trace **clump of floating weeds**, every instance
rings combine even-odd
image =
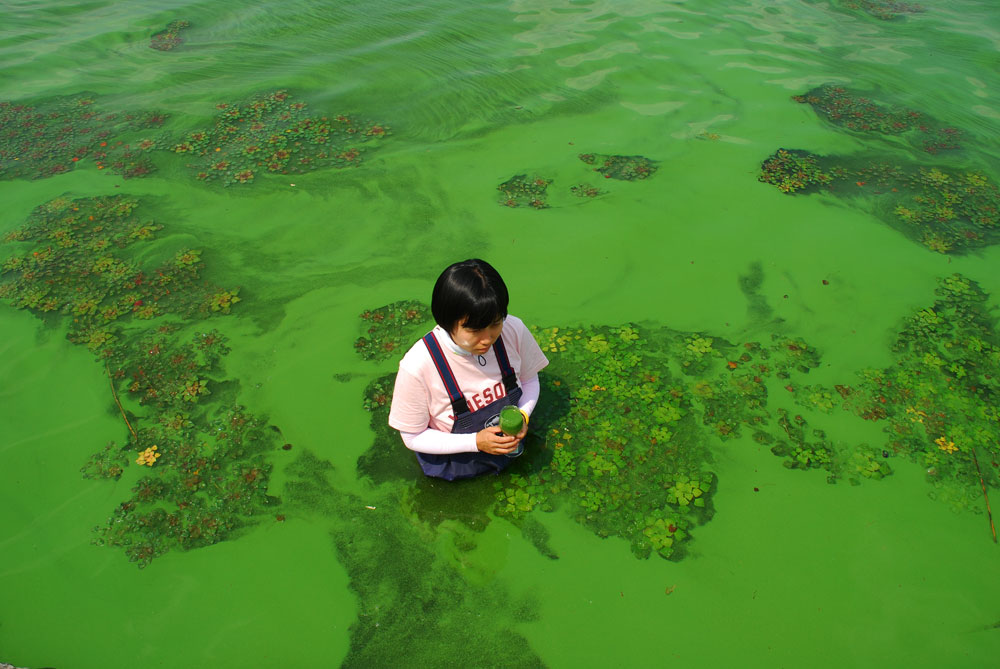
[[[346,115],[329,116],[311,116],[305,102],[293,102],[287,91],[277,91],[252,98],[242,103],[221,103],[216,106],[219,111],[214,126],[192,132],[173,145],[173,152],[192,158],[191,166],[199,180],[220,182],[226,185],[247,184],[266,173],[297,174],[324,168],[355,166],[362,161],[363,144],[390,134],[387,126],[362,121]]]
[[[913,312],[905,321],[894,346],[896,363],[886,368],[863,370],[858,386],[836,386],[846,408],[867,420],[885,422],[889,453],[913,459],[926,469],[927,479],[935,488],[935,495],[952,504],[978,510],[982,508],[980,475],[988,488],[996,489],[1000,482],[1000,415],[997,410],[1000,393],[1000,341],[987,302],[988,296],[976,282],[957,273],[939,280],[934,302]]]
[[[165,29],[155,34],[151,37],[149,47],[161,51],[168,51],[173,49],[182,44],[184,40],[181,36],[181,32],[190,27],[190,22],[182,20],[175,20],[167,25]]]
[[[964,133],[957,128],[944,125],[918,111],[888,106],[876,102],[858,93],[839,86],[823,86],[811,90],[805,94],[793,96],[794,101],[811,105],[818,115],[835,125],[863,134],[888,135],[905,135],[917,146],[928,153],[935,154],[941,151],[960,148],[959,141]]]
[[[523,174],[514,176],[499,185],[496,189],[500,192],[499,203],[508,207],[530,206],[536,209],[548,208],[545,200],[547,188],[551,180],[535,176],[530,178]]]
[[[942,253],[955,253],[995,243],[1000,222],[1000,191],[987,175],[944,168],[893,164],[864,158],[825,157],[805,152],[780,149],[762,163],[759,180],[774,185],[785,193],[810,192],[823,188],[839,196],[856,198],[861,195],[877,196],[880,201],[874,209],[877,215],[898,230],[932,250]]]
[[[149,138],[125,141],[131,136],[160,128],[167,118],[164,114],[153,112],[135,114],[102,111],[94,95],[83,94],[44,101],[35,104],[0,102],[0,179],[43,178],[71,171],[81,161],[90,161],[100,169],[106,168],[127,178],[142,176],[154,170],[145,153],[158,146],[159,140]]]
[[[355,343],[355,348],[364,360],[382,360],[401,355],[403,349],[413,343],[415,327],[428,322],[430,318],[430,312],[426,305],[417,301],[400,301],[376,309],[364,311],[359,317],[364,321],[365,334],[358,338]]]
[[[924,11],[924,8],[920,5],[913,3],[896,0],[843,0],[844,6],[850,9],[861,10],[879,19],[886,20],[891,20],[899,18],[904,14],[919,13]]]
[[[570,189],[571,193],[579,197],[586,198],[593,198],[603,194],[605,192],[588,183],[581,183],[571,187]]]
[[[593,170],[600,173],[606,178],[610,178],[629,181],[646,179],[654,174],[657,168],[656,162],[642,156],[607,155],[601,154],[580,154],[579,157],[582,162],[594,166]]]
[[[560,506],[600,536],[617,536],[629,541],[636,556],[645,557],[654,552],[666,558],[680,558],[695,526],[710,519],[716,477],[712,470],[711,445],[738,436],[743,424],[761,432],[770,428],[767,383],[772,378],[788,379],[808,372],[818,364],[818,355],[802,341],[776,336],[768,347],[752,341],[740,346],[702,334],[628,325],[620,327],[546,328],[532,330],[551,363],[542,376],[544,398],[532,419],[531,441],[509,480],[498,483],[497,513],[517,519],[535,509],[549,510]]]
[[[833,180],[833,176],[822,168],[818,161],[818,156],[799,150],[779,149],[776,153],[762,163],[759,181],[774,185],[784,193],[791,194],[801,191],[812,191],[831,184]]]
[[[82,199],[58,198],[35,209],[27,225],[6,235],[4,241],[30,244],[29,250],[8,257],[0,267],[0,296],[9,300],[13,306],[46,314],[61,314],[69,320],[68,338],[73,342],[84,344],[97,354],[112,348],[125,324],[152,320],[163,315],[190,317],[217,311],[221,295],[230,303],[239,289],[225,290],[204,285],[200,282],[201,250],[182,249],[159,264],[144,265],[133,259],[130,246],[154,239],[163,226],[138,215],[139,200],[120,196],[102,196]]]
[[[263,454],[276,448],[273,427],[232,402],[234,384],[222,378],[221,361],[229,351],[224,335],[211,328],[192,334],[181,319],[202,319],[227,312],[238,300],[238,289],[223,289],[204,284],[199,276],[203,266],[200,250],[182,249],[159,261],[138,261],[150,252],[136,252],[134,246],[152,240],[163,227],[139,215],[138,200],[116,196],[53,200],[37,208],[23,227],[8,234],[4,240],[21,248],[0,267],[0,296],[16,307],[32,311],[53,324],[67,324],[70,341],[88,346],[103,363],[115,404],[130,434],[125,445],[109,444],[91,457],[82,470],[86,477],[120,479],[133,464],[144,474],[130,476],[131,496],[120,504],[106,525],[96,528],[97,543],[119,547],[141,567],[172,548],[189,549],[224,540],[234,531],[249,524],[277,500],[265,494],[270,470]]]

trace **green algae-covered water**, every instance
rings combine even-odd
[[[24,667],[341,666],[990,666],[1000,649],[1000,559],[985,496],[1000,500],[1000,341],[996,321],[1000,283],[996,58],[1000,16],[988,2],[519,2],[298,2],[6,3],[0,25],[0,334],[0,661]],[[500,479],[448,484],[425,480],[384,419],[398,357],[426,328],[430,287],[443,266],[470,256],[489,259],[511,287],[511,311],[531,325],[551,360],[525,454]]]

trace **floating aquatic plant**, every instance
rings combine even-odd
[[[593,198],[603,194],[605,192],[587,183],[581,183],[571,187],[569,191],[578,197],[589,198]]]
[[[914,3],[897,0],[843,0],[842,4],[849,9],[861,10],[876,18],[884,20],[891,20],[899,18],[904,14],[919,13],[925,11],[922,6]]]
[[[945,125],[919,111],[880,104],[859,93],[840,86],[827,85],[815,88],[802,95],[793,96],[793,100],[811,105],[818,115],[835,125],[866,135],[904,135],[924,151],[933,154],[946,150],[959,148],[964,133],[957,128]]]
[[[938,496],[973,504],[978,478],[970,476],[976,444],[983,459],[995,466],[984,478],[987,485],[998,484],[997,412],[993,409],[1000,369],[1000,345],[984,306],[986,296],[972,283],[956,275],[941,283],[942,303],[917,312],[909,326],[918,337],[902,335],[896,351],[913,353],[886,370],[867,370],[859,387],[810,385],[804,378],[822,362],[818,351],[802,339],[775,332],[767,343],[752,341],[737,344],[704,334],[634,326],[531,329],[552,364],[540,375],[544,398],[533,415],[524,456],[513,463],[509,474],[496,481],[493,512],[525,527],[536,512],[562,510],[600,536],[618,536],[628,541],[636,555],[681,558],[698,525],[710,519],[716,479],[712,465],[713,445],[738,437],[744,426],[791,469],[826,470],[828,483],[874,481],[892,474],[891,458],[909,452],[927,465]],[[386,422],[392,387],[392,375],[374,380],[365,391],[364,406],[371,414],[377,442],[359,461],[361,471],[380,480],[425,480]],[[829,414],[843,405],[867,420],[891,422],[895,441],[884,447],[836,440],[810,425],[813,416]],[[960,383],[969,390],[961,401],[953,399]],[[961,483],[941,482],[953,471]],[[950,320],[964,320],[962,335]],[[922,433],[914,434],[914,423],[926,423]],[[538,549],[548,555],[544,539]]]
[[[173,49],[182,44],[184,40],[181,36],[182,31],[190,27],[190,22],[183,20],[175,20],[168,24],[164,30],[152,35],[149,46],[154,49],[162,51],[168,51]]]
[[[607,155],[603,154],[580,154],[579,159],[586,164],[594,166],[594,170],[609,178],[632,181],[637,180],[643,180],[653,175],[657,168],[657,162],[641,156]]]
[[[826,157],[801,151],[779,150],[762,164],[759,180],[776,186],[789,195],[800,190],[811,191],[822,186],[841,197],[877,196],[881,201],[873,212],[895,228],[932,250],[942,253],[954,253],[995,243],[1000,225],[1000,191],[992,180],[982,173],[958,171],[940,167],[913,166],[887,163],[879,159]]]
[[[996,409],[1000,392],[1000,341],[987,302],[988,296],[976,282],[957,273],[939,280],[934,303],[919,309],[907,318],[894,346],[896,363],[884,369],[865,369],[857,386],[837,386],[845,407],[865,419],[884,422],[890,452],[917,461],[927,470],[927,480],[935,486],[935,493],[955,505],[980,510],[982,505],[979,476],[994,490],[1000,483],[1000,416]],[[977,464],[977,460],[988,465],[981,470]]]
[[[147,175],[154,168],[144,152],[158,144],[154,139],[140,139],[128,146],[124,141],[137,132],[146,133],[162,126],[167,116],[156,112],[134,114],[103,111],[95,95],[81,94],[31,103],[0,102],[0,179],[28,178],[33,179],[49,177],[70,171],[81,161],[93,162],[99,169],[107,168],[128,178]]]
[[[8,298],[13,306],[42,313],[59,313],[69,318],[69,339],[76,343],[84,343],[97,353],[112,345],[122,324],[153,319],[168,314],[189,316],[214,310],[217,303],[200,282],[201,259],[198,250],[183,250],[160,264],[140,264],[131,253],[134,244],[151,241],[163,227],[139,215],[139,201],[122,195],[74,199],[57,198],[35,209],[26,225],[7,234],[4,241],[22,243],[23,252],[8,257],[0,267],[0,298]],[[236,295],[233,290],[223,294]]]
[[[832,183],[834,177],[820,166],[817,156],[801,150],[778,149],[776,153],[763,162],[758,180],[762,182],[774,185],[784,193],[793,194],[799,191],[813,191]]]
[[[237,103],[221,103],[215,106],[219,111],[214,126],[189,133],[172,147],[173,152],[192,159],[190,166],[200,181],[220,181],[223,185],[246,184],[267,173],[296,174],[331,167],[357,166],[362,160],[363,144],[390,134],[387,126],[362,121],[346,115],[326,116],[310,116],[305,102],[293,102],[289,93],[280,90]]]
[[[423,333],[417,334],[417,326],[430,322],[430,309],[424,304],[417,301],[399,301],[376,309],[364,311],[360,316],[365,333],[355,341],[355,348],[364,360],[383,360],[392,357],[400,357],[407,347]]]
[[[92,456],[82,470],[86,477],[120,479],[132,462],[146,472],[132,487],[132,496],[120,504],[106,525],[96,528],[96,543],[119,547],[141,567],[172,548],[189,549],[224,540],[235,530],[246,526],[277,500],[265,494],[270,468],[263,454],[276,448],[274,431],[266,421],[233,404],[233,385],[222,378],[221,361],[229,351],[225,337],[215,330],[183,335],[177,318],[198,319],[225,312],[237,301],[236,292],[203,286],[199,276],[203,264],[199,250],[183,249],[158,263],[140,262],[133,245],[152,240],[162,227],[139,215],[139,200],[117,196],[73,199],[61,197],[36,208],[24,226],[6,235],[4,241],[18,245],[21,251],[5,260],[0,271],[0,298],[67,327],[69,341],[86,345],[103,360],[115,404],[130,433],[125,445],[110,444]]]
[[[522,174],[514,176],[500,184],[497,188],[500,193],[499,203],[508,207],[530,206],[536,209],[548,208],[545,200],[547,188],[551,180],[535,176],[530,178]]]

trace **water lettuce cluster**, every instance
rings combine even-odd
[[[895,348],[904,357],[887,370],[866,370],[858,386],[809,384],[807,375],[821,364],[820,352],[800,338],[774,331],[768,341],[732,342],[702,333],[633,325],[533,328],[533,333],[552,364],[540,375],[544,398],[533,415],[524,455],[512,464],[509,475],[496,482],[492,504],[479,497],[483,481],[468,481],[462,509],[446,511],[447,499],[422,492],[414,497],[413,512],[425,520],[446,518],[485,526],[487,509],[516,523],[542,553],[554,557],[533,513],[561,509],[598,535],[625,538],[638,558],[656,553],[669,559],[681,559],[698,525],[713,517],[712,499],[717,481],[712,465],[715,449],[748,431],[753,440],[768,447],[790,469],[826,471],[828,482],[877,480],[893,474],[892,458],[907,454],[926,464],[937,495],[977,509],[971,443],[992,467],[986,485],[997,484],[997,447],[996,380],[1000,375],[1000,345],[985,307],[986,296],[974,283],[957,276],[942,280],[939,302],[915,315]],[[417,487],[429,486],[394,431],[386,425],[394,376],[388,375],[371,381],[363,396],[377,440],[359,462],[359,471],[378,483],[396,481]],[[839,439],[810,424],[845,408],[865,420],[891,421],[891,442],[879,446]],[[914,434],[916,422],[924,426],[923,434]]]
[[[605,192],[586,182],[582,182],[571,187],[570,192],[578,197],[589,198],[593,198],[603,194]]]
[[[793,194],[800,191],[807,192],[814,191],[833,183],[834,176],[822,168],[819,163],[819,157],[806,151],[781,148],[763,162],[758,180],[775,186],[782,192],[788,194]]]
[[[596,166],[593,169],[601,174],[606,178],[631,181],[636,180],[643,180],[653,175],[657,168],[657,163],[643,156],[612,155],[585,153],[578,156],[581,161],[588,165]]]
[[[842,0],[842,4],[848,9],[861,10],[876,18],[883,20],[891,20],[899,18],[904,14],[919,13],[925,11],[922,6],[914,3],[897,0]]]
[[[230,304],[239,288],[226,290],[205,286],[200,278],[202,268],[201,251],[183,248],[157,262],[139,262],[133,246],[153,241],[162,226],[140,215],[138,199],[121,196],[100,196],[88,198],[57,198],[37,207],[32,213],[27,224],[5,235],[4,241],[18,243],[25,250],[7,257],[0,266],[0,298],[8,299],[13,306],[43,314],[58,314],[67,318],[69,325],[68,338],[106,356],[120,336],[124,325],[168,315],[191,318],[215,310],[220,295],[228,295]]]
[[[1000,340],[987,302],[988,296],[976,282],[957,273],[939,280],[934,302],[916,310],[906,320],[893,348],[896,363],[883,369],[864,369],[856,386],[837,386],[844,407],[865,419],[885,423],[889,452],[920,462],[939,495],[958,506],[981,510],[982,499],[979,481],[980,472],[988,488],[1000,486],[1000,415],[997,410],[1000,395]]]
[[[530,178],[524,174],[514,176],[496,187],[500,194],[499,203],[508,207],[530,206],[536,209],[541,209],[549,207],[545,202],[547,187],[551,184],[551,180],[536,176]]]
[[[878,158],[822,156],[801,151],[781,149],[762,163],[759,180],[774,185],[786,193],[813,192],[822,188],[838,196],[855,198],[863,193],[880,201],[874,213],[908,237],[939,253],[958,253],[996,243],[1000,227],[1000,193],[995,182],[983,173],[886,162]]]
[[[362,160],[363,143],[386,136],[390,131],[386,126],[362,121],[344,114],[332,117],[309,115],[305,102],[293,102],[288,91],[280,90],[237,103],[221,103],[215,106],[219,111],[213,126],[191,132],[173,145],[172,152],[191,159],[189,166],[201,181],[220,181],[223,185],[248,184],[264,173],[297,174],[332,167],[357,166]]]
[[[127,113],[103,111],[95,95],[82,94],[45,100],[31,104],[0,101],[0,179],[45,178],[73,170],[80,161],[90,161],[100,169],[108,169],[127,178],[144,176],[155,169],[146,152],[157,145],[156,140],[144,138],[144,133],[161,127],[168,116],[157,112]]]
[[[134,479],[130,497],[120,503],[105,525],[95,528],[97,544],[119,547],[141,567],[172,548],[189,549],[214,543],[249,525],[278,500],[266,494],[270,468],[264,454],[275,449],[275,429],[233,402],[236,384],[223,378],[221,361],[229,351],[225,337],[214,328],[191,333],[188,324],[225,312],[236,300],[237,289],[212,288],[201,280],[203,264],[199,250],[181,249],[156,260],[156,251],[134,248],[153,239],[163,227],[140,215],[139,200],[115,196],[53,200],[35,209],[25,225],[4,237],[19,250],[4,261],[0,274],[0,298],[67,328],[69,341],[87,346],[103,362],[111,387],[111,395],[130,435],[123,445],[110,444],[92,456],[82,470],[85,477],[119,479],[133,460],[147,473]]]
[[[376,309],[366,310],[359,316],[366,325],[364,334],[355,341],[355,348],[364,360],[382,360],[398,356],[401,350],[412,343],[412,335],[416,326],[427,323],[431,320],[429,307],[418,301],[410,300],[395,302]]]
[[[810,104],[822,119],[868,138],[903,137],[914,155],[912,160],[890,158],[886,155],[823,156],[802,150],[780,149],[763,161],[758,180],[773,185],[786,194],[826,191],[838,196],[870,202],[872,213],[908,237],[939,253],[959,253],[995,243],[1000,222],[1000,193],[994,181],[984,173],[925,165],[919,154],[957,149],[964,134],[960,129],[942,124],[921,112],[876,102],[858,93],[839,86],[822,86],[792,99]]]
[[[800,103],[809,104],[820,117],[833,124],[861,134],[891,136],[906,135],[915,146],[928,153],[935,154],[942,151],[960,148],[959,142],[965,134],[960,129],[940,123],[923,112],[879,103],[860,93],[840,86],[825,85],[813,89],[804,94],[793,96],[793,100]]]
[[[183,20],[175,20],[168,24],[165,29],[151,36],[149,47],[161,51],[168,51],[173,49],[182,44],[184,40],[181,36],[182,31],[190,27],[190,22]]]

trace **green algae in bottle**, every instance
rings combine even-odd
[[[512,436],[516,436],[522,429],[524,425],[524,416],[516,406],[512,405],[507,405],[502,408],[500,415],[500,428],[503,433]],[[523,453],[523,439],[513,452],[506,454],[508,457],[517,457]]]

